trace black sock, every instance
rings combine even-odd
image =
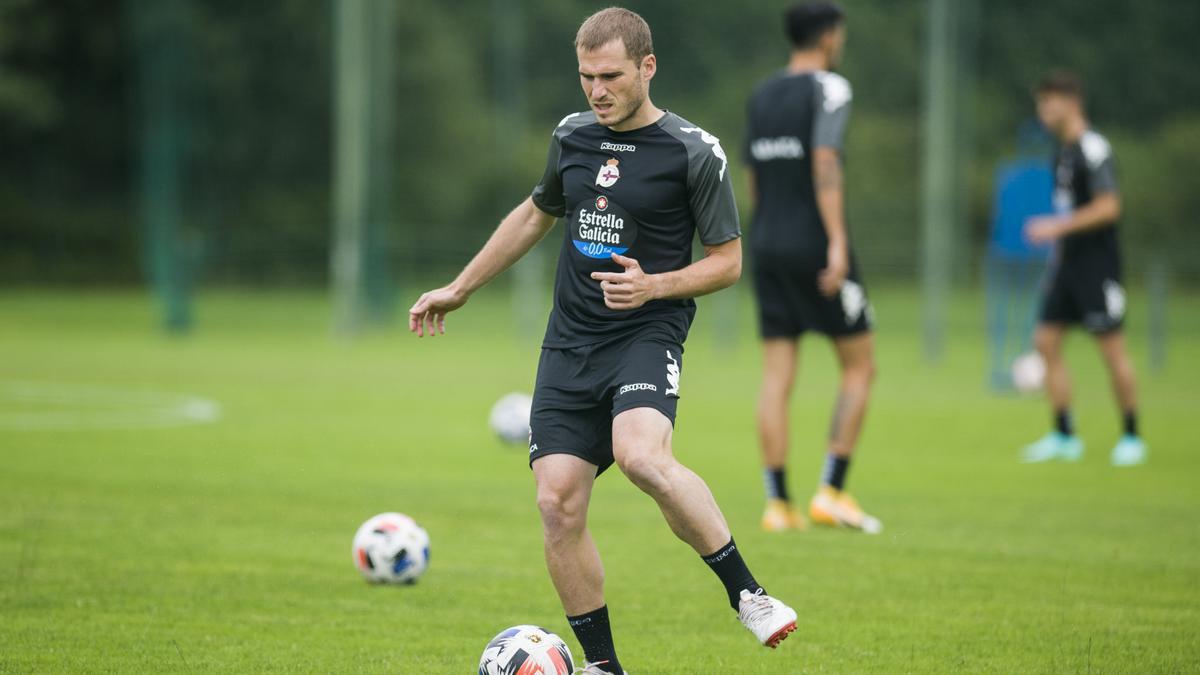
[[[736,611],[739,606],[741,590],[746,590],[752,593],[762,590],[749,571],[732,538],[729,543],[710,555],[702,556],[702,560],[709,566],[725,586],[731,607]]]
[[[1073,425],[1070,413],[1068,409],[1062,409],[1055,412],[1055,429],[1061,434],[1068,436],[1073,435]]]
[[[1126,411],[1123,416],[1123,423],[1124,433],[1127,435],[1136,437],[1138,435],[1137,418],[1137,412],[1132,410],[1130,411]]]
[[[583,649],[586,661],[590,663],[603,663],[603,669],[617,675],[624,675],[616,655],[609,621],[607,604],[597,609],[578,616],[568,616],[567,620]]]
[[[764,471],[764,479],[766,487],[767,497],[770,499],[779,499],[785,501],[790,501],[787,490],[785,478],[785,468],[776,469],[766,468]]]
[[[829,452],[824,466],[822,478],[822,484],[830,486],[839,491],[843,489],[850,462],[850,456],[843,457]]]

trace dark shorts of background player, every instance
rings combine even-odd
[[[1120,271],[1113,265],[1092,265],[1088,266],[1064,266],[1051,270],[1047,278],[1039,318],[1040,323],[1047,324],[1079,325],[1089,332],[1099,335],[1118,330],[1123,327],[1124,313],[1124,292],[1120,285]],[[1110,293],[1119,293],[1121,307],[1111,307]]]
[[[868,332],[871,328],[870,308],[855,260],[851,255],[850,268],[846,278],[861,291],[863,305],[856,315],[848,316],[843,295],[849,290],[844,288],[842,294],[829,297],[822,294],[817,283],[820,269],[810,265],[788,261],[771,261],[760,259],[753,269],[753,279],[758,308],[760,336],[764,339],[777,338],[795,338],[810,330],[834,338],[848,337]]]
[[[598,475],[614,463],[612,444],[612,421],[620,413],[634,408],[649,407],[660,411],[674,424],[677,409],[679,374],[682,363],[682,346],[668,338],[642,334],[607,342],[573,348],[543,348],[539,362],[531,414],[530,465],[538,458],[553,454],[572,454],[596,465]]]

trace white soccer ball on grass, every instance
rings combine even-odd
[[[490,411],[489,420],[490,427],[497,436],[506,443],[513,444],[523,444],[528,442],[530,434],[530,421],[532,402],[532,397],[526,394],[513,392],[501,397],[494,405]]]
[[[362,524],[354,536],[353,545],[353,554],[355,565],[366,580],[373,583],[390,584],[412,584],[424,573],[428,566],[430,553],[430,541],[427,532],[408,516],[400,513],[388,512],[376,515]]]
[[[565,642],[555,634],[533,625],[518,625],[506,629],[495,636],[486,646],[479,663],[478,675],[512,675],[516,674],[545,675],[570,675],[575,669],[571,653]]]
[[[1046,366],[1044,360],[1038,352],[1028,352],[1017,357],[1013,362],[1011,370],[1013,384],[1017,391],[1024,394],[1033,393],[1039,391],[1043,388],[1046,374]]]

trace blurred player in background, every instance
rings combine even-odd
[[[756,208],[749,236],[764,358],[763,382],[757,411],[768,503],[761,523],[767,531],[805,528],[805,518],[791,506],[784,473],[788,454],[789,401],[796,374],[800,336],[813,331],[831,338],[841,370],[841,380],[829,430],[826,461],[816,495],[810,501],[809,514],[815,524],[853,528],[872,533],[882,530],[879,520],[863,512],[845,488],[850,461],[863,422],[875,369],[871,310],[850,245],[844,214],[842,154],[852,95],[848,81],[832,71],[839,63],[846,36],[844,14],[837,5],[826,2],[799,3],[785,13],[785,25],[793,47],[787,69],[762,83],[751,97],[748,112],[746,159],[752,171],[751,188]]]
[[[589,17],[578,30],[576,45],[580,81],[592,110],[566,116],[554,131],[544,175],[531,194],[501,224],[477,256],[450,285],[424,294],[410,310],[410,329],[420,334],[442,332],[445,314],[462,306],[471,294],[524,255],[548,232],[558,217],[567,221],[558,263],[554,300],[538,368],[531,419],[530,462],[537,485],[537,502],[542,518],[547,566],[571,626],[589,662],[581,672],[593,675],[623,672],[615,650],[603,588],[604,573],[598,550],[587,528],[587,513],[595,477],[614,463],[636,485],[655,500],[673,532],[694,548],[723,584],[731,607],[761,643],[773,647],[795,628],[796,612],[765,593],[751,574],[706,483],[674,458],[671,442],[679,394],[683,347],[696,307],[692,298],[726,288],[739,278],[741,267],[740,227],[725,155],[717,138],[651,102],[647,88],[657,69],[648,25],[634,12],[612,7]],[[706,253],[693,263],[692,245],[697,233]],[[655,588],[644,588],[652,603],[659,602]]]
[[[1095,337],[1109,372],[1122,419],[1123,434],[1111,453],[1112,464],[1122,466],[1144,463],[1148,450],[1139,436],[1137,424],[1135,375],[1122,330],[1127,300],[1121,282],[1121,265],[1116,228],[1121,211],[1111,147],[1106,139],[1090,127],[1084,108],[1082,85],[1077,77],[1066,71],[1056,71],[1044,78],[1035,89],[1037,112],[1042,123],[1059,142],[1054,162],[1056,215],[1029,219],[1025,233],[1032,243],[1055,243],[1054,257],[1045,286],[1035,344],[1046,363],[1045,385],[1054,413],[1054,430],[1022,450],[1024,462],[1076,461],[1083,455],[1083,443],[1075,434],[1070,411],[1071,395],[1069,376],[1062,354],[1063,339],[1070,325],[1080,325]]]

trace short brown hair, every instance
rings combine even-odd
[[[597,50],[615,39],[621,40],[628,56],[639,65],[646,56],[654,53],[650,28],[643,18],[633,11],[618,7],[611,7],[597,12],[586,19],[578,30],[575,41],[575,48],[587,51]]]
[[[1047,94],[1056,94],[1070,96],[1075,98],[1082,99],[1084,94],[1082,82],[1076,74],[1068,70],[1062,69],[1056,69],[1048,73],[1040,79],[1034,90],[1036,95]]]

